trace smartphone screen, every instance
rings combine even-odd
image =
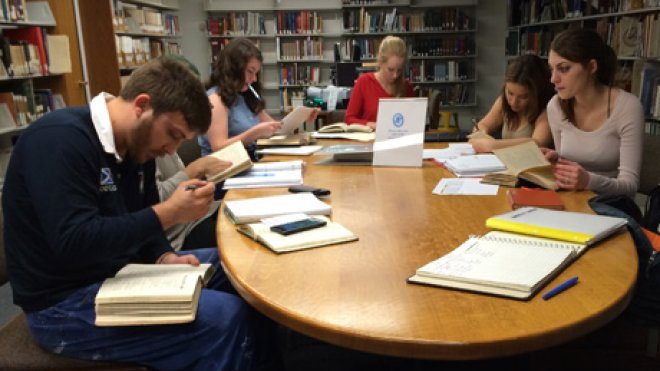
[[[273,226],[269,229],[274,232],[284,235],[289,235],[295,233],[304,231],[315,228],[321,227],[327,225],[326,221],[314,218],[310,218],[287,223]]]

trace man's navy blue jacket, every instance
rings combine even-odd
[[[160,255],[172,249],[151,206],[159,201],[154,176],[154,160],[141,165],[127,159],[118,164],[114,155],[105,153],[94,128],[88,106],[61,109],[46,115],[33,123],[21,135],[13,151],[6,176],[2,197],[7,265],[15,303],[28,312],[44,309],[64,299],[73,291],[112,276],[128,262],[154,263]]]

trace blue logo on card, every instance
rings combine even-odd
[[[399,128],[403,126],[404,122],[404,116],[400,113],[395,113],[393,116],[392,121],[395,127]]]

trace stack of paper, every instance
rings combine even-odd
[[[254,164],[250,170],[239,175],[226,180],[222,189],[251,188],[276,187],[282,187],[303,184],[303,179],[302,172],[304,163],[301,159],[294,161],[288,161],[264,163],[260,163]]]
[[[257,150],[256,153],[260,154],[283,155],[297,155],[299,156],[310,155],[322,149],[324,147],[320,145],[307,145],[309,146],[292,147],[270,148],[266,148]]]
[[[467,143],[450,143],[448,148],[440,149],[423,149],[423,159],[433,159],[437,162],[443,163],[447,160],[467,155],[474,155],[475,152],[471,144]]]
[[[490,154],[480,155],[463,156],[447,160],[444,165],[457,176],[460,177],[475,177],[484,175],[492,172],[501,171],[506,169],[505,165],[494,155]]]
[[[321,201],[310,193],[298,193],[293,194],[238,200],[226,201],[224,211],[234,223],[239,224],[255,222],[265,218],[280,215],[303,213],[310,215],[331,215],[331,206]]]

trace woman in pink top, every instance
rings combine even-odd
[[[552,72],[551,80],[557,92],[547,106],[548,119],[556,150],[545,150],[546,158],[555,163],[554,174],[559,188],[571,190],[587,189],[602,194],[617,194],[634,195],[639,186],[639,177],[642,155],[644,120],[642,105],[635,96],[613,86],[617,63],[616,55],[594,30],[574,29],[559,33],[552,42],[548,62]]]
[[[351,94],[344,121],[349,124],[363,124],[375,129],[379,98],[408,97],[414,96],[411,84],[404,77],[404,69],[407,59],[407,47],[401,38],[393,36],[386,36],[380,44],[378,54],[378,71],[374,73],[364,73],[357,80]]]

